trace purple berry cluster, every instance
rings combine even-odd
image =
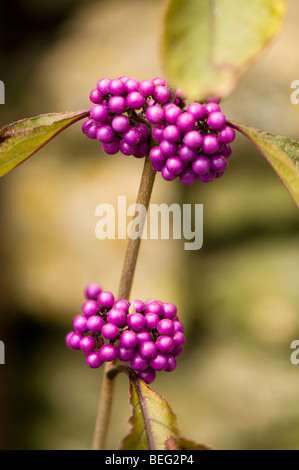
[[[228,164],[227,160],[232,152],[231,144],[235,138],[235,131],[227,122],[226,118],[219,105],[220,99],[209,99],[207,103],[193,102],[186,106],[186,98],[180,89],[173,93],[167,86],[163,78],[148,79],[141,81],[135,78],[122,77],[115,79],[104,78],[98,81],[97,88],[91,91],[90,98],[93,104],[90,108],[89,118],[82,125],[83,132],[90,138],[100,140],[104,151],[109,154],[115,154],[119,151],[125,155],[132,155],[138,158],[145,157],[149,152],[153,168],[161,173],[162,177],[169,182],[178,177],[183,184],[190,185],[196,181],[209,182],[222,176]],[[150,139],[151,135],[158,145],[150,149]]]
[[[85,292],[86,301],[82,305],[82,313],[73,318],[73,330],[66,335],[66,343],[69,348],[82,351],[86,358],[87,365],[92,368],[98,368],[105,362],[110,362],[116,359],[125,362],[148,384],[154,381],[157,371],[173,371],[177,365],[176,357],[182,353],[185,339],[183,332],[183,326],[178,318],[176,305],[169,303],[165,303],[155,300],[149,300],[145,303],[140,300],[129,301],[124,299],[116,300],[111,292],[105,291],[96,283],[91,283],[86,287]]]
[[[190,185],[199,180],[206,183],[222,176],[228,164],[227,159],[232,153],[231,144],[235,138],[235,130],[227,124],[226,116],[221,111],[218,100],[203,104],[196,102],[190,103],[185,110],[173,103],[166,103],[159,111],[159,120],[155,114],[153,120],[152,113],[148,112],[147,116],[150,123],[154,124],[152,134],[158,145],[151,149],[150,156],[154,169],[161,172],[163,178],[168,181],[172,181],[178,177],[183,184]]]

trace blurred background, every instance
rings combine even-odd
[[[151,202],[204,204],[204,244],[199,251],[184,251],[183,240],[146,240],[142,242],[131,298],[155,298],[176,303],[188,340],[175,373],[159,373],[152,388],[164,396],[175,412],[183,437],[221,449],[299,449],[299,367],[290,362],[290,343],[299,337],[299,217],[295,204],[273,170],[244,137],[238,135],[225,177],[210,184],[199,184],[185,188],[177,181],[166,183],[158,173]],[[95,208],[102,203],[116,204],[118,195],[127,195],[127,205],[135,203],[143,162],[130,157],[103,155],[99,144],[86,138],[77,123],[0,181],[0,338],[5,344],[5,365],[0,365],[0,449],[90,449],[103,371],[88,369],[80,353],[65,348],[64,337],[71,327],[73,317],[80,313],[85,284],[97,281],[106,290],[117,292],[126,245],[124,240],[98,240],[95,235]],[[38,0],[2,0],[0,22],[0,78],[5,84],[5,105],[0,105],[0,126],[27,117],[43,113],[85,109],[90,105],[89,94],[100,78],[126,75],[144,79],[164,75],[159,54],[161,0],[123,2],[119,0],[44,0],[42,6]],[[299,140],[299,105],[291,105],[291,81],[299,79],[298,30],[299,6],[295,0],[290,0],[283,30],[263,56],[240,80],[234,93],[221,104],[229,119]],[[128,379],[123,375],[118,377],[107,448],[115,449],[129,429]]]

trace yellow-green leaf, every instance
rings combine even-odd
[[[239,77],[255,59],[257,59],[268,44],[280,30],[286,7],[286,0],[167,0],[164,21],[164,27],[162,37],[162,56],[165,72],[169,80],[174,86],[182,88],[192,99],[203,99],[209,96],[219,95],[223,97],[231,93]]]
[[[182,438],[176,424],[176,417],[167,401],[158,393],[149,388],[142,379],[141,379],[130,369],[122,366],[118,366],[119,371],[126,372],[130,380],[130,399],[132,406],[133,414],[130,420],[131,428],[130,432],[123,440],[120,450],[207,450],[208,447]]]
[[[35,153],[62,131],[79,120],[89,115],[89,110],[67,112],[44,114],[31,118],[27,118],[5,126],[0,131],[0,176],[4,175],[13,169]]]
[[[267,160],[273,168],[293,198],[299,208],[299,142],[293,140],[282,136],[276,135],[231,121],[230,123],[236,130],[240,132],[251,141],[260,152]]]

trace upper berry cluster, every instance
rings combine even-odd
[[[132,155],[138,158],[144,157],[150,152],[151,161],[154,169],[160,172],[165,180],[170,181],[179,177],[182,183],[188,185],[192,184],[198,179],[203,182],[209,182],[222,176],[227,166],[227,158],[232,154],[231,144],[235,138],[235,131],[227,122],[226,118],[219,105],[220,100],[210,100],[206,103],[193,102],[186,106],[186,98],[180,90],[173,92],[167,87],[166,82],[163,78],[147,79],[140,82],[137,78],[122,77],[115,79],[104,78],[98,81],[97,88],[91,91],[90,98],[93,104],[90,108],[90,117],[83,123],[82,130],[90,139],[98,139],[102,144],[103,150],[109,154],[115,154],[119,151],[125,155]],[[150,149],[150,139],[151,135],[157,145]]]
[[[148,384],[152,383],[156,376],[156,372],[163,370],[169,372],[175,369],[177,364],[176,359],[182,352],[185,339],[183,332],[183,327],[177,316],[177,309],[174,304],[151,300],[144,302],[135,299],[131,304],[128,300],[122,299],[116,300],[111,292],[103,291],[97,283],[90,283],[85,290],[86,300],[82,307],[82,313],[73,319],[73,330],[66,335],[66,343],[71,349],[81,350],[86,357],[86,363],[90,368],[99,368],[103,363],[118,360],[129,363],[130,367]]]

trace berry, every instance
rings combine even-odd
[[[74,318],[73,323],[74,330],[78,333],[83,333],[87,331],[88,331],[87,324],[87,319],[85,315],[78,315]]]
[[[96,301],[95,300],[91,300],[89,299],[83,304],[82,309],[83,314],[87,317],[89,317],[98,313],[99,309],[99,307]]]
[[[146,79],[146,80],[141,81],[139,89],[141,93],[145,96],[151,96],[153,93],[155,89],[155,83],[151,80]]]
[[[185,170],[179,175],[180,179],[181,182],[185,185],[191,185],[197,180],[197,176],[195,172],[192,170]]]
[[[87,320],[87,325],[86,323],[87,328],[91,333],[95,334],[100,333],[102,328],[104,324],[104,322],[103,318],[97,315],[92,315],[94,316],[90,316]]]
[[[167,366],[168,364],[168,360],[167,356],[161,353],[157,353],[155,357],[154,358],[150,360],[149,364],[150,368],[151,368],[156,371],[160,371],[164,370]]]
[[[127,318],[127,324],[129,327],[131,329],[136,332],[143,330],[145,325],[145,318],[142,314],[138,313],[132,313],[134,314],[130,314]]]
[[[140,378],[142,378],[146,384],[150,384],[151,383],[155,380],[156,376],[156,372],[152,369],[150,368],[148,368],[144,370],[139,372],[138,374]]]
[[[226,122],[226,118],[224,114],[220,111],[215,111],[210,113],[207,121],[211,129],[220,130],[225,126]]]
[[[153,341],[145,341],[141,343],[139,350],[141,357],[145,359],[151,359],[156,356],[157,351],[157,347]]]
[[[81,334],[73,332],[68,336],[67,343],[68,345],[71,349],[78,350],[80,349],[80,342],[82,338]]]
[[[102,361],[106,362],[110,362],[115,360],[117,358],[118,352],[116,346],[115,346],[111,344],[106,344],[102,346],[99,351],[99,355]]]
[[[127,96],[126,101],[127,105],[131,108],[135,110],[137,110],[143,108],[145,104],[145,98],[140,92],[136,91],[133,91]]]
[[[97,300],[98,303],[101,307],[110,308],[113,306],[114,301],[114,297],[112,293],[108,291],[103,291],[98,295]]]
[[[169,336],[164,335],[157,338],[156,345],[158,349],[160,352],[165,354],[170,353],[173,349],[175,345],[174,342],[174,340]]]
[[[138,341],[138,340],[137,336],[135,332],[130,330],[126,330],[121,334],[120,339],[120,345],[124,347],[125,348],[133,348],[137,345]]]
[[[103,364],[103,360],[101,358],[99,352],[95,352],[97,351],[91,353],[86,356],[86,361],[87,365],[91,368],[98,368]]]
[[[209,155],[215,153],[219,150],[220,145],[218,140],[216,136],[212,134],[208,134],[203,137],[202,148],[203,152]]]
[[[204,155],[199,155],[192,163],[192,168],[195,173],[199,175],[200,175],[204,174],[210,171],[211,165],[211,159]]]
[[[168,171],[172,174],[177,176],[178,175],[184,170],[184,165],[185,167],[183,160],[180,159],[180,157],[175,156],[167,159],[166,163],[166,167]]]
[[[117,338],[119,333],[119,330],[117,326],[113,323],[105,323],[102,327],[101,333],[104,338],[109,340],[113,340]]]
[[[84,336],[80,341],[80,349],[85,353],[90,353],[94,351],[96,347],[96,343],[94,338],[90,336]]]
[[[232,143],[235,138],[235,131],[232,127],[226,126],[220,131],[219,136],[219,140],[221,143],[228,144]]]
[[[102,288],[96,283],[91,283],[87,285],[85,289],[85,296],[87,299],[96,300],[97,298],[97,297],[102,290]]]
[[[107,320],[112,323],[119,327],[124,327],[126,324],[127,315],[126,311],[120,308],[112,308],[107,314]]]
[[[160,105],[156,104],[156,105],[149,106],[147,110],[146,111],[146,117],[149,123],[152,124],[159,124],[163,121],[164,117],[164,111],[162,107]]]
[[[109,109],[114,113],[115,113],[119,114],[124,112],[126,108],[127,104],[127,103],[124,97],[120,96],[112,96],[109,101],[108,104]]]

